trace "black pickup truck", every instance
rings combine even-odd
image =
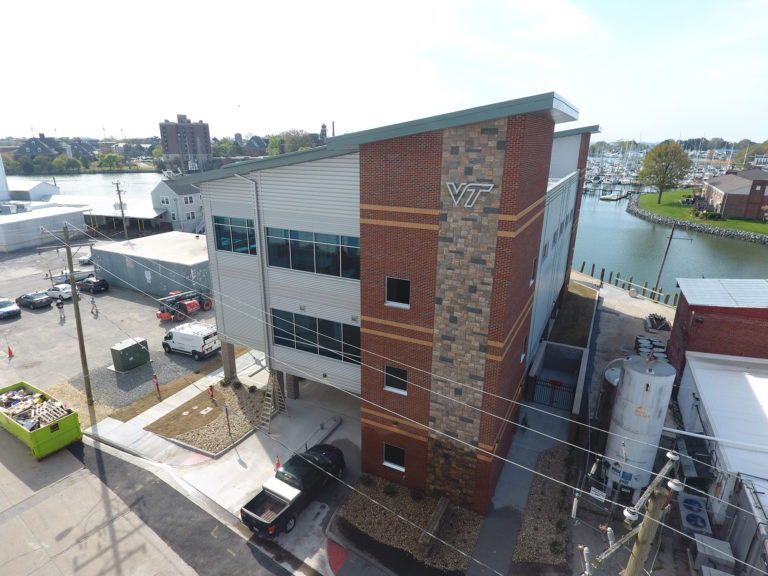
[[[342,450],[328,444],[319,444],[302,453],[295,455],[276,471],[275,475],[266,482],[259,493],[241,508],[240,514],[241,520],[248,528],[259,536],[269,538],[276,536],[281,532],[290,532],[295,526],[296,518],[306,505],[311,502],[328,482],[332,475],[341,478],[345,467],[345,460]]]

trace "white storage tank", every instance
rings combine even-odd
[[[614,403],[606,448],[607,476],[615,490],[621,487],[637,490],[643,488],[649,484],[675,377],[675,368],[664,361],[636,356],[625,359],[622,364],[621,375]]]

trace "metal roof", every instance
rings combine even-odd
[[[234,163],[213,171],[200,173],[177,178],[176,183],[191,184],[227,178],[231,176],[274,167],[304,162],[356,152],[359,145],[426,132],[493,120],[506,117],[531,113],[539,113],[547,115],[556,123],[577,120],[579,111],[567,101],[555,92],[536,95],[482,106],[425,118],[328,138],[326,145],[308,150]],[[589,129],[576,129],[581,132]]]
[[[700,306],[746,308],[768,308],[768,279],[721,279],[699,278],[678,278],[677,283],[689,304],[693,306]]]
[[[152,235],[141,238],[107,243],[100,243],[94,248],[94,252],[105,252],[118,254],[155,261],[192,265],[208,261],[207,243],[206,236],[176,231],[171,231],[164,233]]]
[[[94,216],[117,217],[122,217],[121,211],[116,198],[112,196],[80,195],[61,194],[52,197],[51,204],[63,206],[79,206],[83,212]],[[123,211],[126,218],[153,219],[165,212],[165,209],[157,209],[153,207],[151,195],[133,195],[123,197]]]
[[[568,130],[556,131],[554,134],[554,138],[558,138],[588,133],[591,134],[598,133],[602,130],[599,125],[591,125],[591,126],[569,129]]]
[[[768,467],[768,360],[763,359],[711,354],[687,351],[685,357],[693,376],[711,429],[711,435],[721,439],[718,443],[724,458],[723,466],[727,471],[765,478]],[[741,443],[762,447],[763,450],[749,448]]]

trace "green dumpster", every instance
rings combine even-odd
[[[115,370],[119,372],[127,372],[150,361],[150,357],[146,339],[142,338],[130,338],[115,345],[110,349]]]
[[[52,397],[24,382],[0,389],[0,425],[28,446],[36,458],[40,459],[74,442],[82,439],[82,432],[77,413],[66,407]]]

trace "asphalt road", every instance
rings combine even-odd
[[[89,294],[85,294],[79,302],[88,368],[96,400],[112,406],[125,406],[153,389],[152,376],[157,371],[161,385],[195,369],[199,365],[189,357],[177,354],[165,355],[161,348],[162,340],[171,323],[159,321],[154,315],[158,304],[152,297],[123,288],[111,288],[108,292],[94,295],[98,308],[97,316],[90,313]],[[32,310],[22,308],[21,318],[0,321],[0,381],[10,384],[23,381],[43,390],[66,380],[75,386],[83,387],[83,375],[73,303],[68,299],[65,303],[65,320],[61,321],[55,307]],[[38,253],[35,249],[0,255],[0,295],[14,300],[23,293],[47,289],[52,283],[44,277],[50,272],[56,273],[66,267],[65,251],[48,248]],[[112,364],[111,347],[130,338],[145,338],[149,349],[151,364],[135,370],[129,375],[120,375],[109,369]],[[213,310],[199,312],[193,319],[215,324],[215,314]],[[92,266],[78,266],[82,269],[93,270]],[[10,348],[13,356],[9,358],[6,351]],[[90,248],[84,247],[79,251],[84,253]]]
[[[229,576],[236,574],[287,575],[292,574],[251,543],[214,518],[150,472],[106,453],[81,443],[69,447],[72,454],[107,486],[150,528],[161,538],[191,567],[199,574]]]

